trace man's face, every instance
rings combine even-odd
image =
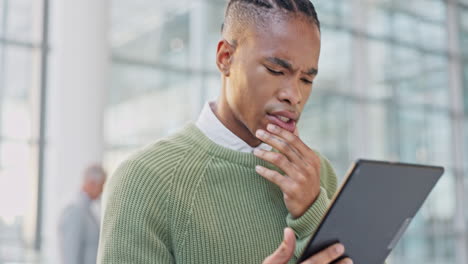
[[[99,198],[102,193],[104,187],[105,181],[105,179],[98,181],[92,181],[89,183],[88,194],[90,197],[90,198],[94,200]]]
[[[226,85],[223,97],[238,125],[233,132],[244,139],[249,144],[257,145],[261,142],[254,136],[257,129],[265,129],[268,123],[272,123],[292,132],[295,131],[297,122],[312,91],[312,83],[317,73],[320,49],[320,34],[318,28],[306,19],[290,18],[281,21],[272,21],[266,28],[260,29],[253,26],[247,30],[246,36],[238,45],[232,54]]]

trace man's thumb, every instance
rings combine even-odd
[[[295,247],[295,235],[292,229],[290,228],[285,228],[284,231],[284,236],[283,240],[281,244],[276,250],[276,251],[264,260],[263,264],[283,264],[288,262],[293,255]]]

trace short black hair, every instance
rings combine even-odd
[[[314,6],[310,0],[230,0],[225,11],[225,20],[221,27],[221,31],[223,34],[227,27],[232,27],[234,23],[242,25],[239,30],[246,27],[245,23],[255,21],[256,24],[262,24],[267,23],[265,19],[269,17],[269,15],[282,13],[288,15],[301,15],[309,20],[318,27],[320,32],[320,22]]]

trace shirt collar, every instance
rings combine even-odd
[[[195,124],[208,138],[217,144],[235,151],[245,152],[250,153],[256,148],[260,148],[266,150],[271,150],[272,147],[264,143],[263,143],[256,147],[252,147],[232,132],[225,126],[221,122],[216,116],[213,111],[211,106],[215,104],[215,102],[206,102],[199,117]]]

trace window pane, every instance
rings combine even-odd
[[[366,27],[366,31],[372,35],[376,36],[385,37],[390,35],[392,30],[391,24],[392,18],[392,11],[384,5],[380,4],[379,6],[378,1],[374,2],[369,1],[368,10],[368,21],[372,21],[372,23],[367,23]]]
[[[301,137],[307,145],[320,151],[333,162],[336,171],[341,179],[349,168],[349,155],[350,147],[349,132],[352,126],[351,122],[355,105],[350,102],[348,98],[341,96],[334,96],[318,92],[310,98],[307,107],[302,115],[299,127]]]
[[[450,120],[447,114],[428,111],[423,108],[411,107],[400,107],[398,113],[398,123],[400,138],[399,144],[401,160],[414,163],[434,163],[447,166],[452,164],[450,148],[451,141]]]
[[[4,70],[4,75],[1,81],[6,84],[3,92],[5,97],[6,96],[10,98],[15,99],[25,100],[31,88],[31,76],[32,70],[33,52],[29,49],[20,47],[12,46],[4,46],[6,64]]]
[[[460,25],[461,29],[465,32],[468,32],[468,6],[463,6],[458,9],[459,11],[459,15]]]
[[[33,132],[33,113],[32,109],[33,101],[38,99],[31,97],[31,91],[38,86],[32,87],[31,82],[32,53],[30,50],[11,46],[6,47],[0,46],[5,52],[3,74],[0,79],[2,96],[0,103],[0,114],[1,118],[0,129],[1,134],[0,149],[0,208],[3,208],[0,212],[0,262],[13,263],[20,261],[27,261],[36,256],[27,249],[31,248],[35,233],[36,194],[37,160],[37,146],[36,139],[37,131]]]
[[[188,66],[189,38],[188,32],[189,22],[189,15],[186,11],[170,15],[166,15],[165,9],[151,13],[143,12],[132,24],[126,26],[132,29],[125,28],[120,31],[113,34],[112,43],[114,53],[118,55],[147,62],[157,62],[163,64],[183,66]],[[135,32],[129,33],[124,30],[133,30]]]
[[[447,42],[447,33],[445,29],[445,24],[431,23],[426,23],[420,22],[417,29],[418,31],[418,37],[420,38],[418,42],[420,47],[424,49],[430,50],[441,51],[446,51],[448,43]]]
[[[321,58],[319,62],[319,72],[313,86],[312,99],[315,92],[332,93],[335,91],[349,92],[352,88],[351,77],[351,35],[346,32],[329,29],[322,31],[321,42],[322,40],[321,54]]]
[[[445,7],[446,3],[442,0],[417,0],[409,2],[402,0],[395,0],[391,1],[384,1],[391,4],[395,8],[401,12],[409,13],[412,16],[421,18],[430,21],[444,22],[446,11]]]
[[[385,100],[391,98],[394,94],[393,86],[394,86],[395,64],[396,64],[393,60],[392,46],[382,41],[367,41],[368,49],[368,66],[369,72],[366,79],[368,89],[365,93],[365,96],[369,98]]]
[[[31,103],[29,95],[32,88],[32,60],[33,52],[28,49],[20,48],[13,46],[8,46],[4,48],[5,52],[5,64],[4,73],[1,77],[0,81],[4,89],[2,89],[3,97],[7,99],[0,103],[2,106],[0,128],[1,126],[1,134],[6,138],[26,141],[32,139],[32,114]]]
[[[321,15],[320,16],[319,18],[322,24],[328,26],[335,25],[339,24],[339,18],[340,20],[338,13],[339,8],[338,1],[315,1],[314,4],[317,10],[317,13]]]
[[[468,9],[468,5],[465,5],[465,6],[458,8],[459,12],[460,28],[460,45],[463,56],[464,54],[465,59],[468,59]]]
[[[0,42],[0,200],[0,251],[0,263],[29,263],[37,259],[37,255],[32,248],[35,237],[35,230],[37,190],[37,137],[38,133],[37,122],[38,110],[37,112],[38,100],[37,91],[39,78],[34,75],[39,74],[37,57],[39,50],[17,46],[13,44],[6,45]],[[41,1],[22,0],[0,0],[0,38],[11,40],[29,42],[36,41],[33,37],[33,13],[41,3]]]
[[[419,37],[416,31],[417,26],[418,28],[419,19],[406,13],[395,13],[394,16],[394,22],[393,20],[394,27],[398,29],[398,30],[393,31],[397,39],[402,42],[414,45],[417,45],[419,42]]]
[[[366,105],[366,111],[368,114],[368,129],[367,133],[368,137],[368,157],[374,159],[385,159],[398,160],[399,155],[398,148],[396,148],[399,139],[396,132],[395,119],[395,106],[388,104],[383,104],[376,102],[374,103],[370,103]]]
[[[191,86],[191,82],[195,77],[182,73],[150,68],[145,68],[135,65],[114,64],[112,70],[113,82],[111,90],[112,96],[106,112],[106,135],[107,143],[114,147],[121,148],[135,148],[154,140],[175,130],[191,118],[192,107],[196,107],[200,102],[198,95]]]
[[[216,1],[212,4],[204,1],[144,1],[140,0],[136,2],[117,1],[112,10],[112,20],[111,43],[114,55],[122,57],[149,63],[156,63],[164,66],[175,67],[193,70],[201,70],[207,68],[215,70],[214,60],[216,44],[220,37],[219,35],[225,2]]]
[[[20,41],[38,43],[40,40],[40,21],[42,20],[41,5],[42,1],[24,0],[0,0],[0,10],[3,10],[3,14],[0,15],[4,24],[2,25],[7,29],[4,31],[0,31],[0,36],[2,35],[8,39]]]
[[[394,99],[403,104],[423,104],[448,108],[449,106],[449,90],[446,89],[448,81],[448,62],[446,57],[439,55],[419,52],[418,50],[391,44],[380,41],[369,41],[368,55],[369,67],[369,73],[367,80],[369,89],[365,96],[376,99]]]
[[[5,31],[4,27],[5,25],[4,21],[6,17],[6,8],[5,6],[6,0],[0,0],[0,37],[4,37]]]
[[[426,153],[422,152],[420,158],[422,163],[435,164],[449,168],[455,165],[451,147],[452,141],[452,130],[451,123],[452,121],[449,112],[435,111],[426,111],[426,125],[425,127],[427,132],[425,145]]]

